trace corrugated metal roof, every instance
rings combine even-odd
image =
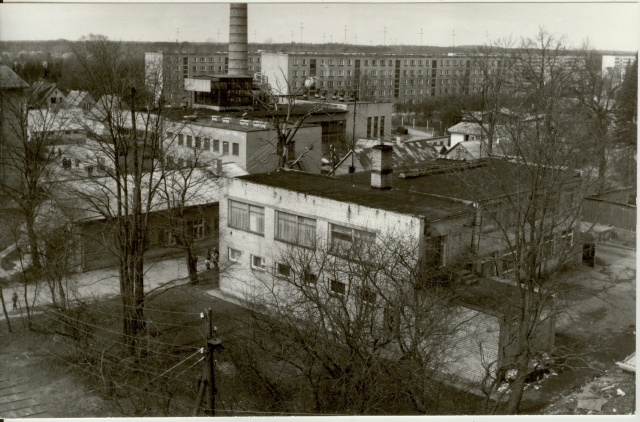
[[[385,142],[385,144],[393,146],[393,167],[396,169],[401,169],[434,160],[438,157],[438,153],[436,149],[429,141],[429,139],[419,139],[411,138],[408,140],[396,140],[392,142]],[[371,169],[371,160],[370,155],[373,147],[380,144],[380,140],[370,139],[361,139],[356,142],[355,149],[355,159],[360,164],[360,168],[366,171]],[[351,155],[348,154],[341,162],[342,163]]]
[[[447,129],[448,133],[458,133],[474,135],[480,135],[482,132],[482,126],[477,123],[465,122],[461,122]]]
[[[68,94],[63,101],[63,104],[67,107],[73,108],[75,107],[79,107],[82,102],[87,98],[91,97],[89,93],[86,91],[71,90]]]
[[[3,65],[0,65],[0,89],[8,89],[25,88],[29,88],[29,85],[23,80],[11,69],[7,66]]]

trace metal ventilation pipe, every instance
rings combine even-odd
[[[230,3],[230,10],[229,45],[229,52],[228,75],[249,76],[248,69],[248,47],[247,24],[247,3]]]

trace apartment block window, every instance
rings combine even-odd
[[[303,280],[305,283],[314,285],[317,284],[317,274],[314,273],[308,269],[305,269],[303,273]]]
[[[202,65],[204,66],[200,66],[200,70],[203,71],[207,70],[206,69],[206,66]]]
[[[344,70],[341,69],[337,71],[337,75],[339,76],[343,76],[344,74]]]
[[[388,66],[392,66],[393,64],[393,60],[388,60]]]
[[[196,149],[200,149],[202,147],[201,143],[201,139],[200,137],[196,137],[195,140],[195,147]]]
[[[253,255],[251,255],[251,268],[254,269],[264,271],[266,268],[266,262],[264,258],[259,256]]]
[[[255,206],[237,201],[231,200],[229,202],[229,227],[235,228],[259,234],[264,234],[264,207]]]
[[[423,61],[421,60],[419,60],[418,63],[419,66],[422,66],[423,65]]]
[[[376,70],[371,70],[371,75],[375,76],[377,74]]]
[[[344,59],[338,59],[338,65],[344,65]]]
[[[209,138],[205,138],[204,141],[204,150],[206,151],[210,151],[210,145],[211,143]]]
[[[410,63],[411,66],[414,66],[415,64],[415,60],[411,60]]]
[[[330,293],[336,295],[344,295],[346,290],[346,286],[345,283],[339,281],[331,278],[330,283]]]
[[[347,70],[347,76],[352,76],[352,71],[351,70]]]
[[[403,70],[403,75],[406,76],[408,75],[408,70],[406,69]]]
[[[186,146],[189,148],[193,147],[192,146],[193,139],[191,135],[188,135],[186,136],[187,140]]]
[[[343,86],[343,82],[342,80],[338,80],[337,82],[337,86]]]
[[[193,73],[194,72],[198,71],[197,70],[197,66],[192,66]]]
[[[306,76],[307,73],[306,70],[302,70],[301,73],[303,77]]]
[[[334,76],[334,71],[332,70],[329,71],[329,76]]]
[[[320,61],[323,66],[325,63],[325,59],[321,59]]]
[[[369,60],[364,60],[364,66],[368,66],[369,64]]]
[[[352,65],[352,60],[351,59],[347,59],[347,65]]]
[[[407,66],[408,64],[408,60],[404,60],[404,65]]]
[[[370,138],[371,136],[372,119],[373,118],[369,117],[367,119],[367,138]]]
[[[293,76],[298,76],[298,71],[296,70],[293,71]]]
[[[294,65],[298,65],[299,63],[298,64],[298,59],[296,58],[297,59],[293,59],[293,63]]]
[[[242,252],[238,250],[232,248],[228,248],[228,259],[231,261],[235,262],[239,262],[242,254]]]
[[[380,76],[384,76],[385,75],[385,71],[384,70],[380,70],[379,72]]]
[[[325,71],[323,70],[320,71],[320,76],[325,76]]]
[[[302,59],[302,65],[306,65],[306,59]]]
[[[330,87],[333,87],[333,81],[328,81],[328,85],[326,86]]]
[[[351,86],[351,80],[348,80],[346,86]]]
[[[330,231],[330,243],[332,251],[333,251],[339,254],[345,254],[354,247],[361,248],[368,248],[375,243],[375,233],[343,226],[335,224],[331,224]]]
[[[361,286],[356,290],[358,290],[358,294],[359,298],[362,302],[371,304],[375,303],[377,296],[375,292],[371,288],[363,286]]]
[[[328,62],[329,65],[333,65],[333,59],[329,59]]]
[[[276,214],[276,228],[275,239],[307,247],[312,247],[315,245],[316,237],[316,221],[317,220],[277,211]]]
[[[239,156],[239,143],[233,143],[232,146],[232,155],[237,156]]]
[[[292,278],[293,274],[292,268],[288,265],[283,263],[276,263],[275,266],[275,274],[279,277],[285,278],[288,279]]]
[[[219,152],[219,142],[221,142],[217,139],[214,139],[213,142],[213,151],[215,152]]]
[[[183,146],[184,144],[184,135],[182,134],[178,134],[178,146]]]
[[[173,132],[167,132],[166,136],[167,136],[168,139],[172,139],[174,135]]]
[[[222,155],[229,155],[229,142],[225,141],[223,141],[223,146]]]

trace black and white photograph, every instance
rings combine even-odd
[[[13,419],[243,417],[453,416],[468,419],[491,416],[636,415],[636,244],[639,2],[248,2],[3,2],[0,8],[0,422]]]

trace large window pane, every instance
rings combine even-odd
[[[264,234],[264,208],[230,200],[229,203],[229,226],[249,231],[255,232],[260,234]]]

